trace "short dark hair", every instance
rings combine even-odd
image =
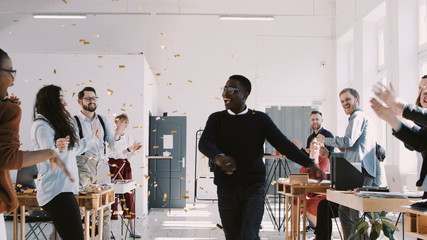
[[[233,75],[228,78],[231,79],[238,81],[245,89],[249,94],[251,91],[251,83],[249,79],[241,75]]]
[[[316,110],[313,110],[310,115],[316,114],[320,114],[318,115],[323,116],[321,112]]]
[[[358,91],[352,88],[346,88],[342,90],[341,91],[339,94],[340,97],[343,93],[348,92],[356,98],[360,98],[360,96],[358,92],[356,92]]]
[[[90,91],[95,93],[96,96],[96,92],[94,88],[92,87],[86,87],[82,89],[78,94],[78,99],[83,99],[84,95],[85,90],[86,91]]]
[[[0,49],[0,68],[4,67],[3,66],[3,64],[5,60],[10,59],[10,58],[6,52],[4,50]]]
[[[421,78],[423,79],[427,79],[427,75],[425,75]]]

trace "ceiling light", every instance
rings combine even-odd
[[[34,13],[33,18],[38,19],[86,19],[86,15],[84,14],[35,14]]]
[[[218,19],[223,20],[247,20],[264,21],[269,21],[274,20],[274,16],[269,16],[251,15],[223,15],[218,17],[220,18]]]

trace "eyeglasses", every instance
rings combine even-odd
[[[11,72],[9,73],[11,74],[14,79],[15,77],[17,72],[18,71],[14,69],[10,69],[0,68],[0,72],[1,71]]]
[[[95,97],[87,97],[83,98],[84,100],[89,101],[97,101],[98,97],[97,96]]]
[[[232,94],[236,91],[244,93],[247,91],[241,89],[230,87],[221,87],[221,92],[229,92],[227,93]]]

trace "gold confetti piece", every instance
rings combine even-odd
[[[100,36],[100,34],[94,34],[94,37],[99,38]]]
[[[275,185],[277,182],[278,181],[274,180],[271,182],[271,185]]]
[[[127,200],[125,199],[120,199],[121,202],[125,202]]]
[[[182,55],[178,54],[175,54],[174,57],[180,57]]]
[[[183,199],[189,199],[189,196],[182,196]]]
[[[141,6],[140,5],[139,10],[143,10],[144,8]]]
[[[66,4],[69,2],[66,0],[61,0]]]
[[[155,68],[154,67],[150,67],[150,70],[154,70]]]
[[[167,68],[164,68],[163,71],[166,72],[167,70]]]
[[[160,48],[162,49],[166,49],[166,46],[165,45],[161,45]]]
[[[148,198],[150,196],[151,192],[152,191],[148,191],[147,196]]]
[[[189,194],[189,190],[186,190],[186,194]]]
[[[166,36],[166,34],[164,33],[160,33],[161,36]]]
[[[131,104],[128,106],[131,108],[133,108],[133,105]]]
[[[91,181],[91,178],[87,177],[89,178],[86,178],[87,181]]]
[[[143,128],[143,126],[141,125],[136,125],[138,126],[133,126],[133,128]]]
[[[185,180],[187,178],[183,177],[180,177],[181,180]]]
[[[75,96],[75,92],[73,92],[72,95],[73,98]]]
[[[204,190],[204,188],[202,187],[198,187],[202,190]]]
[[[153,146],[154,149],[158,149],[160,147],[158,146]]]
[[[13,22],[19,22],[19,20],[13,20]]]
[[[23,186],[20,184],[15,185],[20,188],[21,187]]]
[[[71,24],[71,26],[75,26],[74,27],[78,25],[76,24]]]
[[[84,41],[83,44],[86,45],[90,44],[90,41]]]
[[[124,216],[126,218],[130,218],[132,216],[129,214]]]
[[[157,73],[154,75],[159,76],[161,75],[161,73]]]
[[[188,80],[189,83],[193,83],[193,81],[192,80]]]
[[[54,69],[53,72],[55,75],[57,73],[56,69]]]
[[[135,215],[135,213],[133,212],[128,212],[132,215]]]
[[[109,166],[113,167],[117,167],[117,164],[112,164]]]
[[[170,96],[167,97],[169,98],[167,99],[172,100],[172,97]]]
[[[167,205],[168,203],[166,202],[162,207],[168,206]]]
[[[151,178],[149,177],[151,176],[149,176],[145,174],[144,173],[144,177],[147,179]]]
[[[98,56],[98,58],[103,58],[103,56]]]
[[[215,100],[222,100],[218,97],[215,97]]]
[[[90,80],[87,82],[94,83],[94,81],[92,80]]]
[[[121,108],[121,111],[126,111],[126,109]]]
[[[174,130],[169,131],[172,133],[178,133],[176,132],[178,131]]]
[[[85,42],[87,40],[83,39],[78,40],[81,42]]]
[[[125,68],[125,65],[119,65],[119,68]]]
[[[122,221],[122,225],[126,225],[126,222],[124,221]]]
[[[230,57],[233,58],[236,56],[233,54],[231,54]]]
[[[122,210],[128,211],[129,209],[130,208],[125,208]]]
[[[216,226],[221,229],[223,229],[223,226],[217,223]]]
[[[109,95],[113,95],[114,91],[110,89],[107,89],[107,94]]]
[[[213,231],[217,229],[217,228],[218,227],[214,227],[209,230]]]
[[[113,176],[115,175],[113,174],[108,174],[108,176],[112,177]]]
[[[171,83],[166,83],[166,86],[171,86],[173,84]]]
[[[167,193],[164,193],[163,196],[163,201],[165,202],[167,199]]]
[[[157,129],[153,129],[152,132],[157,132]],[[158,120],[160,119],[155,119]]]

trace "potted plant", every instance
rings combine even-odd
[[[394,232],[399,230],[394,224],[393,226],[392,220],[386,217],[386,212],[382,211],[379,215],[379,217],[375,219],[375,214],[371,211],[371,218],[365,217],[365,215],[360,218],[359,219],[354,226],[351,231],[351,236],[350,234],[349,240],[353,238],[357,240],[364,239],[367,234],[370,228],[369,237],[370,240],[378,239],[381,235],[381,231],[383,232],[384,236],[392,240],[394,240]]]

